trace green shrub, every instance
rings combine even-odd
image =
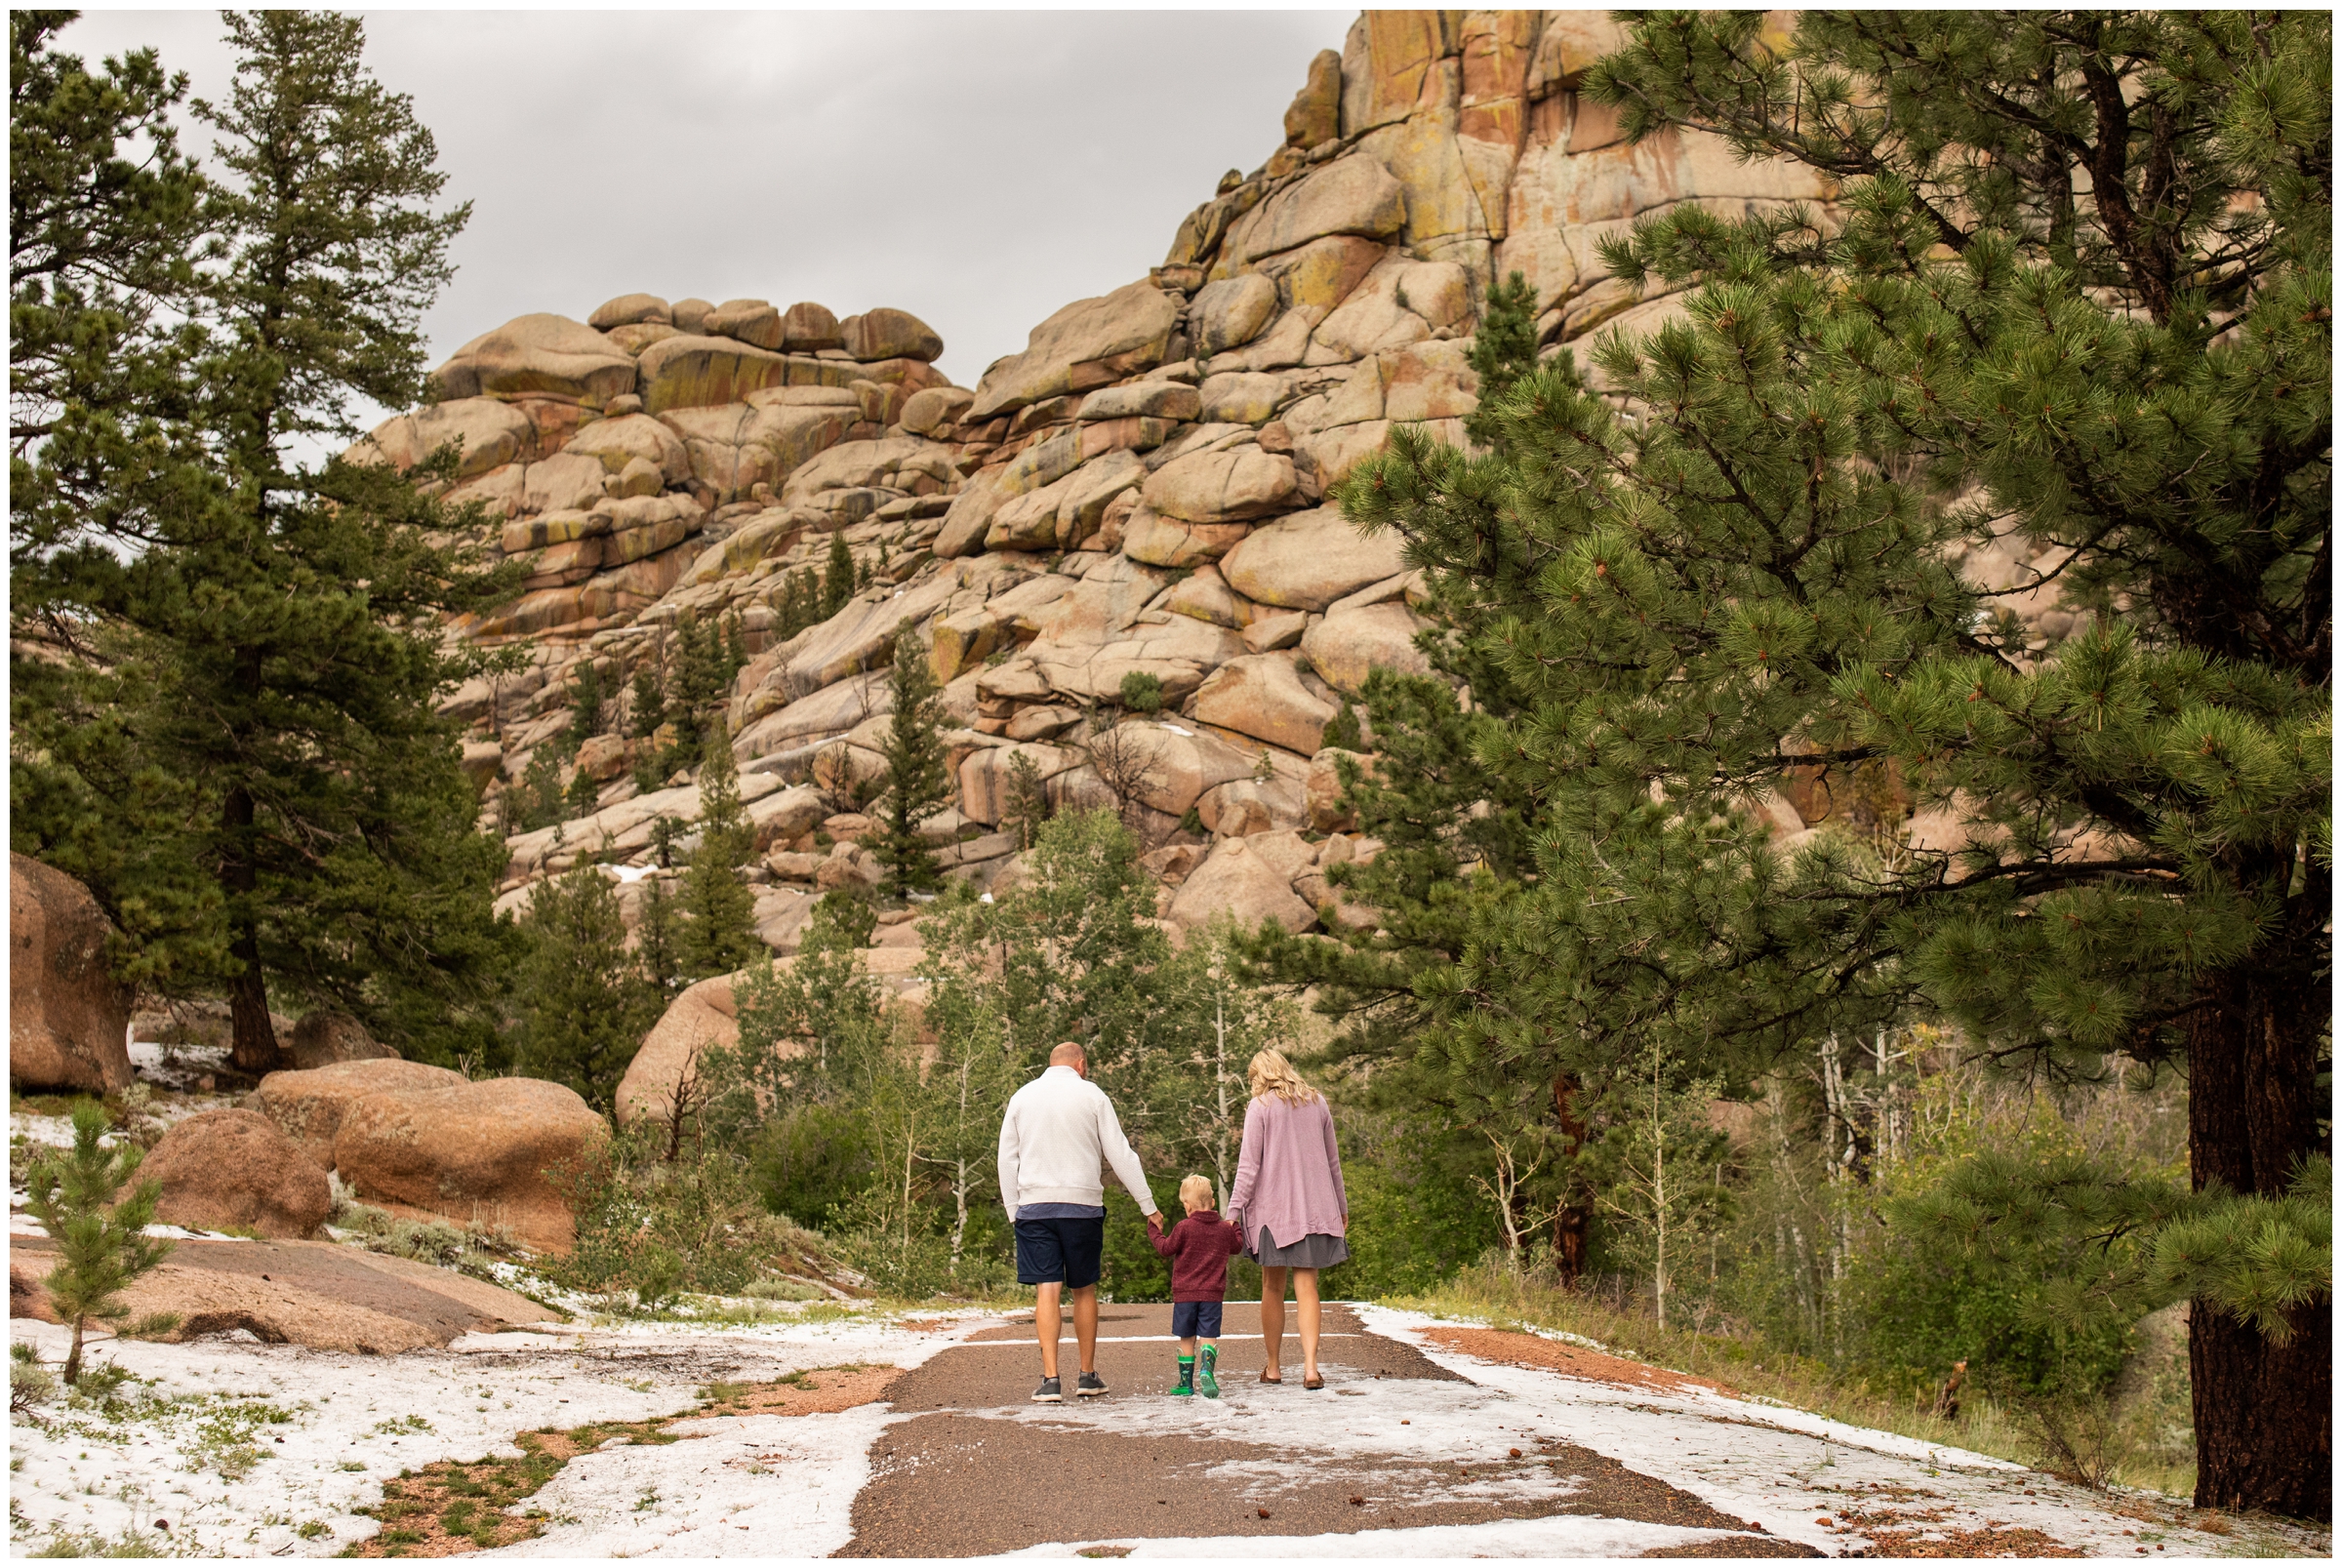
[[[1119,695],[1122,705],[1134,712],[1157,712],[1164,706],[1164,692],[1160,677],[1149,671],[1131,670],[1125,673],[1120,682]]]

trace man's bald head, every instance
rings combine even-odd
[[[1053,1048],[1049,1059],[1051,1066],[1070,1066],[1080,1067],[1086,1065],[1086,1050],[1077,1042],[1068,1041],[1059,1044]]]

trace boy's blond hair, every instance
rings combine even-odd
[[[1192,1211],[1214,1208],[1214,1186],[1211,1179],[1199,1174],[1191,1174],[1182,1180],[1177,1195],[1184,1208]]]

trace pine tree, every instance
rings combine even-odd
[[[507,796],[511,806],[511,828],[524,833],[548,827],[563,821],[566,803],[564,787],[560,779],[560,764],[553,744],[539,745]]]
[[[766,951],[754,926],[754,898],[737,868],[752,855],[754,837],[741,803],[736,765],[719,716],[709,737],[699,784],[701,811],[698,823],[700,837],[684,878],[682,907],[685,918],[680,945],[680,971],[694,980],[732,973]]]
[[[1051,818],[1051,805],[1037,765],[1029,753],[1018,751],[1010,756],[1000,824],[1002,829],[1017,834],[1019,851],[1031,849],[1043,824]]]
[[[150,511],[204,476],[188,360],[200,345],[179,322],[193,309],[205,181],[179,149],[171,118],[185,97],[185,77],[167,75],[151,51],[137,51],[95,71],[53,46],[72,12],[12,11],[10,443],[12,843],[88,883],[122,934],[114,965],[123,980],[177,992],[217,975],[227,965],[219,885],[199,859],[208,803],[202,785],[159,756],[117,700],[154,682],[153,649],[84,611],[70,560],[78,547],[146,532]]]
[[[606,720],[607,702],[601,668],[597,663],[589,659],[581,662],[571,684],[571,722],[564,733],[563,744],[567,753],[574,756],[586,741],[602,733]]]
[[[694,721],[719,698],[723,680],[719,630],[712,621],[705,623],[686,610],[675,624],[676,671],[671,695],[680,717]]]
[[[566,1084],[606,1114],[611,1110],[617,1087],[648,1029],[657,1022],[666,1002],[645,968],[642,953],[626,950],[625,926],[616,888],[600,868],[583,866],[537,885],[520,924],[529,944],[515,988],[520,1020],[515,1064],[526,1075]]]
[[[71,1329],[71,1343],[61,1375],[69,1386],[81,1378],[84,1333],[92,1319],[120,1326],[131,1314],[118,1293],[160,1263],[175,1245],[144,1236],[162,1191],[160,1183],[149,1180],[125,1192],[141,1162],[143,1149],[125,1140],[109,1151],[99,1146],[108,1120],[96,1101],[78,1100],[71,1108],[74,1143],[70,1150],[36,1162],[27,1177],[27,1207],[54,1243],[60,1259],[44,1281],[52,1306]]]
[[[582,766],[574,768],[569,784],[564,791],[561,810],[565,821],[573,821],[592,815],[599,803],[599,786],[592,775]]]
[[[1493,715],[1472,754],[1540,805],[1533,876],[1467,916],[1463,957],[1409,984],[1459,1074],[1503,1074],[1532,1093],[1577,1063],[1615,1074],[1646,1049],[1738,1077],[1836,1028],[1864,1034],[1917,1007],[1942,1010],[1999,1062],[2094,1073],[2112,1053],[2187,1065],[2194,1181],[2283,1220],[2322,1147],[2320,1064],[2330,954],[2329,748],[2329,19],[2322,14],[1804,13],[1792,44],[1771,49],[1755,13],[1653,16],[1586,83],[1636,139],[1692,124],[1751,153],[1802,161],[1837,181],[1837,221],[1786,208],[1732,221],[1692,205],[1641,221],[1603,253],[1623,283],[1685,290],[1686,319],[1597,349],[1607,399],[1541,369],[1496,402],[1497,453],[1478,461],[1401,432],[1338,492],[1353,519],[1401,528],[1476,654],[1514,684],[1524,718]],[[2330,1306],[2323,1287],[2269,1319],[2205,1296],[2190,1318],[2201,1506],[2330,1512]],[[1829,831],[1785,861],[1753,807],[1793,767],[1829,781],[1891,778],[1940,823],[1927,840],[1876,846]],[[1946,563],[1958,543],[2010,538],[2032,550],[2080,623],[2061,642],[2029,631]]]
[[[1493,417],[1494,409],[1521,377],[1537,369],[1537,294],[1521,272],[1515,270],[1490,290],[1467,360],[1479,379],[1478,405],[1466,419],[1466,434],[1475,447],[1492,450],[1504,436],[1501,425]]]
[[[927,652],[908,624],[899,631],[889,680],[893,707],[890,728],[880,749],[886,767],[884,788],[877,801],[882,830],[869,846],[886,870],[885,888],[897,897],[914,891],[931,891],[943,883],[933,848],[920,833],[920,825],[953,799],[955,784],[946,766],[941,695]]]
[[[647,740],[656,734],[668,717],[665,686],[659,669],[655,663],[646,663],[633,675],[630,689],[627,733],[630,739]]]
[[[826,622],[844,608],[856,590],[855,567],[851,552],[841,531],[831,533],[826,568],[821,585],[817,622]]]
[[[750,661],[746,642],[745,626],[740,612],[736,609],[723,617],[723,664],[719,690],[729,691],[740,672],[745,669]]]
[[[204,913],[225,954],[212,975],[181,975],[179,985],[219,984],[230,997],[236,1066],[263,1072],[280,1059],[267,1009],[269,985],[341,1007],[409,1053],[445,1058],[492,1043],[492,998],[507,946],[489,911],[502,850],[472,826],[477,804],[437,700],[471,664],[440,640],[442,618],[509,598],[517,569],[482,570],[416,480],[446,477],[447,461],[415,476],[337,462],[301,468],[287,456],[295,442],[355,436],[354,416],[369,403],[409,406],[422,389],[422,312],[449,274],[444,252],[468,211],[430,209],[442,184],[429,136],[364,69],[360,21],[321,13],[265,13],[225,18],[239,59],[228,98],[194,109],[214,134],[223,175],[202,209],[216,257],[177,339],[188,366],[185,439],[158,447],[169,473],[149,467],[123,484],[84,536],[22,572],[54,618],[130,646],[153,680],[108,693],[140,762],[202,791],[185,848],[216,881],[220,902]],[[114,831],[124,831],[135,804],[94,767],[71,781]]]
[[[685,939],[676,897],[668,892],[665,876],[653,875],[644,879],[644,892],[637,924],[635,949],[643,973],[660,999],[662,1009],[689,984],[682,955]]]

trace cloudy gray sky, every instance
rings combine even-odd
[[[475,214],[453,253],[461,270],[427,321],[436,357],[514,315],[545,309],[580,318],[617,293],[821,302],[842,314],[885,304],[914,311],[945,337],[944,370],[967,385],[1059,305],[1127,283],[1162,260],[1179,221],[1230,168],[1256,169],[1281,141],[1281,115],[1317,49],[1339,47],[1354,10],[1133,12],[368,12],[370,63],[435,133],[451,200],[472,200]],[[150,44],[204,96],[223,92],[231,60],[215,12],[92,11],[63,34],[60,46],[91,58]]]

